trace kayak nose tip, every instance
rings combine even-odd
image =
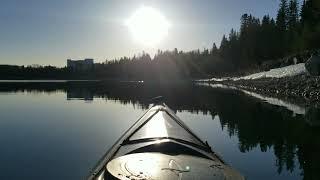
[[[159,105],[164,103],[164,97],[162,96],[158,96],[153,98],[152,98],[148,101],[151,103],[155,105]]]

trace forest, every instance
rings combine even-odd
[[[265,15],[261,19],[250,14],[243,14],[240,18],[240,30],[232,29],[228,35],[223,35],[219,48],[214,42],[211,49],[199,49],[187,52],[181,51],[177,49],[163,51],[159,49],[153,58],[147,53],[143,52],[141,55],[132,57],[123,57],[119,59],[107,60],[102,63],[96,63],[93,70],[85,72],[82,71],[74,72],[65,67],[61,68],[50,66],[22,66],[0,65],[0,79],[110,79],[133,80],[157,80],[192,79],[205,78],[215,76],[220,76],[233,75],[245,72],[251,69],[258,69],[264,62],[276,60],[294,54],[298,54],[308,50],[314,50],[318,51],[320,48],[320,0],[308,0],[300,3],[296,0],[280,0],[279,8],[275,18]]]

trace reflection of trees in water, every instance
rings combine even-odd
[[[240,151],[245,152],[252,150],[254,148],[259,146],[262,152],[264,152],[273,147],[274,152],[277,157],[277,163],[279,174],[285,165],[288,171],[293,171],[294,167],[294,159],[300,134],[304,131],[305,123],[302,116],[293,117],[291,112],[280,107],[276,107],[262,103],[253,98],[242,96],[226,95],[222,101],[217,101],[223,105],[218,105],[219,109],[218,110],[222,126],[227,127],[231,135],[237,135],[239,139],[239,147]]]
[[[304,179],[320,179],[320,155],[317,153],[320,152],[320,133],[319,128],[311,127],[309,122],[316,124],[319,114],[317,109],[313,109],[311,115],[307,115],[307,122],[304,116],[300,115],[295,115],[290,111],[284,108],[271,105],[260,101],[254,98],[244,95],[237,91],[231,90],[214,89],[209,87],[200,87],[188,84],[171,85],[165,84],[160,85],[150,84],[150,85],[138,83],[118,83],[80,82],[72,83],[15,83],[3,84],[0,87],[0,92],[8,91],[13,92],[21,91],[40,92],[48,92],[63,91],[69,93],[82,92],[75,94],[78,96],[82,94],[89,95],[119,102],[123,104],[132,104],[136,107],[147,109],[150,102],[148,100],[153,97],[161,95],[165,97],[167,104],[176,111],[188,111],[194,113],[200,113],[209,114],[213,117],[218,114],[222,128],[226,128],[230,136],[237,136],[239,139],[239,148],[241,152],[247,152],[258,146],[263,153],[272,148],[277,159],[275,163],[280,174],[285,169],[291,172],[297,168],[303,169],[304,175]],[[296,157],[301,167],[296,167],[295,162]]]
[[[299,163],[304,172],[304,179],[320,179],[320,164],[319,166],[320,155],[317,153],[320,152],[320,133],[319,128],[310,126],[310,123],[305,122],[305,117],[301,115],[295,115],[287,109],[270,105],[265,103],[260,102],[254,98],[225,93],[223,96],[219,96],[220,99],[216,99],[217,105],[216,105],[222,127],[227,127],[228,131],[231,135],[236,135],[239,139],[239,147],[240,151],[245,152],[249,151],[256,147],[260,147],[261,151],[264,152],[271,148],[273,148],[274,153],[277,158],[276,164],[278,168],[278,172],[281,173],[284,168],[291,172],[296,168],[295,162],[295,158],[298,158]],[[319,115],[313,118],[319,118]]]

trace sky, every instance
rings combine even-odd
[[[166,50],[171,50],[175,48],[185,51],[212,47],[213,42],[219,45],[223,34],[228,34],[232,28],[238,29],[240,25],[240,16],[246,12],[261,18],[265,14],[275,17],[279,2],[278,0],[180,0],[60,0],[0,0],[0,64],[33,65],[31,64],[52,65],[62,67],[66,65],[66,59],[75,59],[94,58],[96,63],[124,56],[130,56],[137,55],[143,51],[154,54],[157,49]],[[133,37],[125,23],[140,6],[152,7],[162,14],[170,24],[167,36],[162,39],[159,43],[150,47],[136,41]]]

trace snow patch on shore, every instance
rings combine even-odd
[[[301,64],[292,65],[280,68],[271,69],[271,70],[253,74],[246,76],[237,78],[233,78],[233,80],[242,80],[240,79],[248,80],[252,79],[269,78],[276,78],[289,77],[303,74],[307,73],[307,71],[304,63],[299,63]]]
[[[287,66],[285,67],[272,69],[268,71],[264,71],[259,73],[252,74],[247,76],[240,77],[236,77],[230,78],[232,77],[220,78],[214,78],[208,79],[198,80],[198,82],[207,82],[214,81],[219,82],[229,80],[237,81],[240,80],[251,80],[265,78],[279,78],[288,77],[305,74],[307,73],[307,71],[305,67],[305,63],[299,63],[299,64]]]

